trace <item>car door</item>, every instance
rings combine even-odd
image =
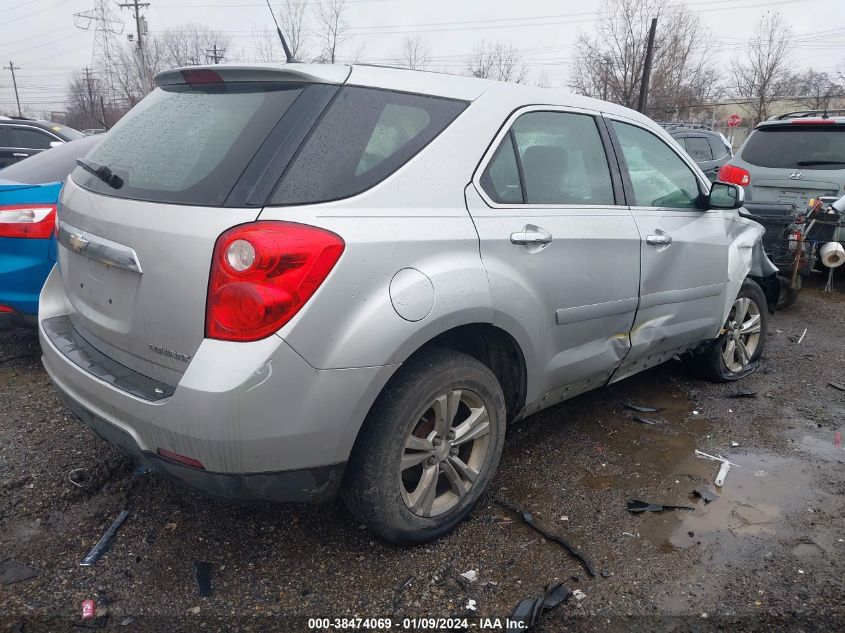
[[[482,260],[487,270],[497,322],[511,331],[518,331],[529,340],[537,359],[537,381],[529,381],[528,403],[535,402],[535,409],[567,398],[606,382],[629,350],[628,336],[638,302],[640,237],[630,210],[625,207],[617,164],[608,160],[609,138],[598,113],[539,106],[520,110],[511,116],[495,138],[467,190],[467,203],[479,235]]]
[[[30,156],[50,148],[52,142],[60,142],[62,140],[40,129],[29,126],[8,126],[7,131],[9,145],[14,162],[22,160]]]
[[[0,169],[9,165],[17,161],[17,160],[13,155],[14,150],[9,146],[8,137],[7,126],[3,125],[0,125]]]
[[[662,138],[637,122],[611,116],[609,126],[616,147],[631,212],[642,236],[640,302],[631,334],[631,351],[614,377],[614,381],[662,361],[698,342],[716,336],[720,328],[727,293],[730,212],[704,209],[708,186],[690,161]]]

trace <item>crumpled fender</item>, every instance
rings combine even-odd
[[[728,252],[728,278],[722,314],[722,323],[726,320],[736,297],[745,278],[751,275],[761,277],[768,277],[772,272],[776,273],[777,269],[768,259],[763,250],[761,239],[764,233],[764,227],[756,222],[738,216],[729,224],[728,230],[731,241]]]

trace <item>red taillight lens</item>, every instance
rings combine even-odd
[[[750,174],[747,170],[727,164],[720,168],[717,178],[720,181],[743,186],[746,186],[750,184]]]
[[[327,277],[345,249],[345,242],[335,233],[306,225],[277,221],[259,221],[233,228],[223,233],[216,242],[212,262],[207,303],[206,337],[234,341],[253,341],[265,338],[278,330],[294,316],[311,297]]]
[[[3,305],[0,305],[0,313],[11,313],[15,311],[11,308],[11,307]]]
[[[26,204],[18,205],[0,205],[0,237],[39,239],[50,238],[54,230],[56,213],[56,205]]]
[[[204,465],[199,460],[178,454],[169,450],[158,448],[157,451],[158,455],[167,459],[184,465],[193,468],[201,470],[205,470]]]
[[[212,70],[199,68],[201,69],[188,69],[181,71],[182,76],[187,84],[206,84],[223,83],[222,77],[216,72]]]

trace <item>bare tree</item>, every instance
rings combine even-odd
[[[412,69],[424,69],[428,67],[430,63],[430,50],[419,35],[407,36],[403,41],[402,48],[397,60],[397,64]]]
[[[551,88],[552,84],[548,74],[545,69],[542,70],[535,83],[536,87],[547,88]]]
[[[285,0],[279,15],[279,23],[292,55],[295,60],[305,56],[305,50],[307,42],[308,17],[306,10],[308,3],[306,0]]]
[[[593,34],[580,33],[575,44],[573,71],[570,87],[578,93],[616,102],[634,108],[638,100],[646,52],[646,47],[651,20],[656,17],[658,21],[649,92],[649,112],[671,117],[686,116],[691,105],[705,101],[715,94],[717,76],[709,56],[709,36],[702,26],[699,18],[683,5],[669,0],[606,0],[601,8],[598,24]]]
[[[778,12],[766,14],[759,23],[745,53],[732,63],[733,89],[737,97],[738,105],[750,116],[752,126],[769,117],[771,103],[788,94],[794,87],[794,78],[790,69],[790,41],[792,37],[791,29]]]
[[[175,28],[165,30],[152,38],[148,38],[148,47],[150,41],[157,42],[161,49],[161,62],[164,67],[175,67],[202,64],[209,60],[209,51],[213,51],[216,47],[218,51],[230,48],[231,37],[221,32],[210,29],[202,25],[194,23],[188,23]]]
[[[799,102],[814,110],[822,110],[828,107],[831,98],[841,97],[845,87],[838,83],[826,72],[817,72],[811,68],[793,77],[793,92]]]
[[[66,124],[76,129],[99,128],[103,127],[107,124],[103,119],[99,100],[104,91],[99,79],[91,71],[87,75],[77,71],[72,77],[68,85],[66,108]]]
[[[523,62],[519,50],[510,45],[506,45],[501,42],[492,42],[482,41],[477,46],[468,64],[468,71],[471,76],[524,84],[528,76],[528,69]]]
[[[339,49],[348,37],[347,31],[348,26],[345,20],[346,0],[319,0],[316,19],[318,27],[317,36],[320,48],[316,61],[323,63],[335,63],[338,59]]]

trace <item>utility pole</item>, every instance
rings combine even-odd
[[[22,117],[22,114],[19,97],[16,81],[15,70],[20,70],[20,67],[15,67],[11,60],[8,67],[2,67],[11,71],[11,73],[14,89],[18,112],[18,116]]]
[[[93,97],[91,81],[91,69],[86,66],[83,70],[85,74],[87,87],[88,99],[88,103],[89,109],[92,109],[94,104]]]
[[[212,49],[207,49],[207,53],[212,59],[214,64],[218,64],[222,60],[225,53],[225,49],[218,49],[217,45],[218,44],[214,43]]]
[[[117,5],[122,8],[127,8],[134,9],[134,13],[136,25],[137,41],[137,47],[139,59],[140,76],[142,84],[142,88],[145,92],[148,87],[143,41],[143,31],[146,30],[142,28],[143,18],[140,14],[140,10],[149,6],[149,3],[139,2],[139,0],[133,0],[129,2]]]
[[[653,18],[651,24],[647,45],[646,54],[640,88],[640,93],[637,111],[644,113],[646,108],[647,98],[653,55],[654,43],[657,25],[657,18]]]

